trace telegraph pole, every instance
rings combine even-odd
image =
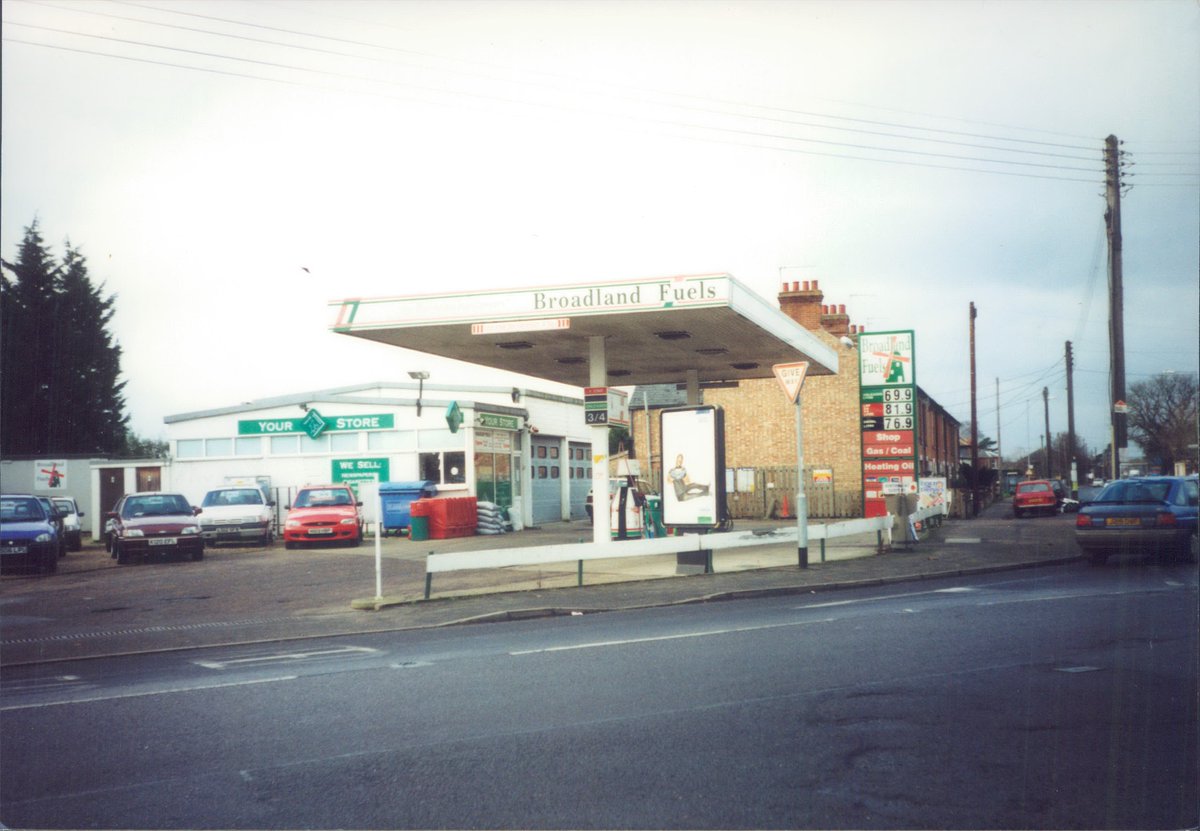
[[[975,338],[975,321],[977,314],[973,300],[969,306],[970,375],[971,409],[971,462],[972,468],[971,485],[973,517],[979,515],[978,471],[978,433],[976,387]]]
[[[1073,397],[1073,355],[1071,342],[1067,340],[1065,353],[1067,390],[1068,437],[1067,472],[1071,485],[1071,498],[1078,498],[1078,478],[1075,453],[1075,431]]]
[[[1000,404],[1000,382],[998,376],[996,379],[996,407],[997,433],[996,438],[997,458],[1002,462],[1003,458],[1001,440],[1001,427]]]
[[[1053,471],[1051,449],[1052,444],[1050,430],[1048,402],[1048,388],[1044,386],[1043,391],[1045,418],[1046,471],[1045,478],[1053,478]]]
[[[1110,410],[1112,442],[1110,478],[1115,479],[1120,477],[1120,451],[1127,447],[1126,414],[1118,411],[1118,405],[1124,403],[1126,394],[1123,325],[1123,279],[1120,205],[1121,189],[1121,153],[1117,137],[1111,134],[1105,141],[1106,195],[1107,208],[1105,215],[1109,251],[1110,361],[1111,367]]]

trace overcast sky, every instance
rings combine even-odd
[[[431,382],[509,383],[513,380],[328,332],[328,299],[726,272],[773,302],[783,282],[813,280],[867,330],[915,329],[919,385],[963,422],[970,422],[968,307],[976,304],[980,430],[1001,440],[1006,456],[1034,448],[1044,432],[1042,388],[1049,387],[1051,433],[1067,430],[1065,343],[1074,343],[1076,428],[1095,452],[1108,444],[1109,369],[1103,142],[1112,133],[1124,141],[1129,188],[1123,197],[1126,355],[1129,384],[1162,372],[1197,372],[1200,336],[1200,7],[1192,0],[994,2],[469,2],[4,0],[1,249],[10,260],[32,219],[59,257],[66,239],[83,250],[94,280],[119,297],[112,331],[121,345],[131,426],[146,438],[164,437],[163,416],[270,396],[431,371]]]

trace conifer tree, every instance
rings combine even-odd
[[[35,220],[26,230],[14,262],[4,261],[0,281],[0,453],[11,456],[59,453],[118,454],[125,446],[127,421],[120,370],[120,347],[114,342],[108,328],[114,312],[115,296],[104,297],[103,288],[92,284],[83,255],[68,243],[62,264],[56,264]]]

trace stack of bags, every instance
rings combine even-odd
[[[503,508],[491,502],[479,501],[477,505],[477,533],[483,535],[496,535],[505,533],[506,527],[505,512]]]

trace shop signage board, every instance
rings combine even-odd
[[[863,469],[864,514],[868,518],[886,514],[885,494],[917,492],[918,419],[915,356],[915,336],[912,330],[860,333],[858,345],[860,360],[860,426]]]
[[[375,458],[333,459],[331,480],[336,483],[348,483],[358,494],[358,485],[362,482],[383,482],[390,481],[390,460],[385,457]]]
[[[476,427],[488,429],[515,431],[519,430],[521,426],[521,419],[516,417],[483,412],[476,412]]]
[[[345,416],[323,416],[313,407],[304,416],[295,418],[238,420],[238,435],[255,435],[303,433],[315,438],[326,432],[342,432],[349,431],[394,429],[394,414],[372,414]]]
[[[66,486],[68,461],[63,459],[55,460],[35,460],[34,467],[35,490],[39,491],[54,490],[63,490]]]

